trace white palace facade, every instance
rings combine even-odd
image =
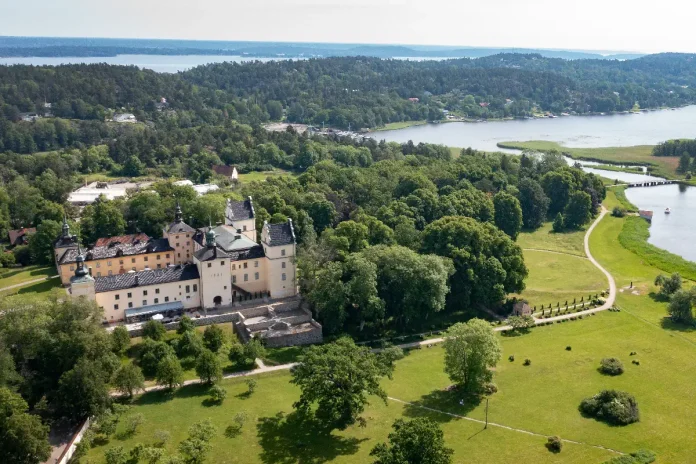
[[[62,233],[54,244],[56,263],[63,284],[70,287],[72,296],[82,296],[95,301],[103,309],[106,322],[131,322],[148,319],[157,314],[167,317],[175,317],[188,310],[222,308],[256,298],[285,298],[297,295],[296,268],[296,240],[292,220],[279,224],[264,223],[258,244],[253,203],[251,197],[241,202],[227,201],[224,223],[196,230],[184,222],[181,209],[177,206],[174,221],[165,227],[161,238],[153,239],[144,234],[139,234],[99,239],[91,249],[82,250],[65,221]]]

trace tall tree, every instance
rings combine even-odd
[[[121,210],[117,201],[113,201],[107,200],[104,196],[100,196],[94,203],[85,207],[82,214],[81,223],[81,230],[82,238],[88,243],[95,243],[99,238],[117,236],[122,235],[125,231],[126,224]]]
[[[28,404],[21,396],[4,387],[0,387],[0,462],[22,464],[38,464],[47,460],[51,452],[51,447],[48,441],[48,435],[49,427],[43,424],[38,416],[28,413]]]
[[[398,419],[392,425],[393,430],[388,437],[389,442],[376,445],[369,454],[375,457],[374,464],[448,464],[452,462],[453,450],[445,446],[444,434],[436,422],[427,418],[417,418],[410,421]]]
[[[496,226],[508,235],[515,241],[522,227],[523,215],[519,200],[513,196],[505,192],[499,192],[494,196],[493,200],[495,211],[494,219]]]
[[[452,326],[447,332],[444,343],[445,355],[445,371],[453,382],[465,391],[471,393],[481,393],[486,383],[492,380],[492,370],[500,359],[502,350],[500,343],[488,322],[480,319],[473,319],[465,323],[458,323]]]
[[[61,224],[55,221],[50,220],[46,220],[39,225],[35,234],[31,235],[29,241],[29,248],[33,262],[39,264],[51,264],[55,261],[53,247],[56,240],[59,236],[61,232]]]
[[[589,193],[578,191],[571,194],[570,198],[564,212],[564,223],[566,227],[576,229],[581,227],[591,219],[592,215],[592,201]]]
[[[549,200],[539,183],[530,178],[523,178],[518,184],[520,205],[521,207],[524,227],[530,229],[536,229],[542,225],[546,218],[549,205]]]
[[[572,174],[566,170],[550,171],[543,176],[541,183],[546,195],[550,200],[549,207],[549,214],[554,215],[559,212],[563,212],[570,198],[571,194],[576,189],[575,180]]]
[[[329,429],[337,428],[343,429],[357,421],[363,423],[364,419],[359,417],[368,402],[368,395],[374,395],[386,402],[386,393],[380,385],[381,377],[390,376],[394,365],[382,359],[365,347],[358,347],[350,338],[341,338],[335,342],[324,345],[310,347],[301,358],[299,364],[293,368],[291,382],[301,389],[301,397],[294,405],[295,409],[306,414],[312,414]]]
[[[450,302],[458,307],[467,307],[475,302],[479,304],[494,305],[502,301],[507,293],[518,292],[524,289],[524,280],[528,273],[524,260],[521,248],[517,245],[505,234],[490,223],[480,223],[470,217],[444,217],[428,225],[423,233],[422,251],[451,258],[454,264],[455,272],[450,280],[451,289]]]

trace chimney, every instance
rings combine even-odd
[[[88,270],[89,275],[92,276],[92,267],[89,267]]]

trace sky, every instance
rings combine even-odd
[[[354,43],[446,45],[652,52],[696,52],[696,39],[691,21],[696,11],[696,3],[683,0],[662,0],[658,2],[643,0],[475,0],[166,0],[0,0],[0,35],[9,36],[97,37]]]

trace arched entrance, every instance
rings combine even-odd
[[[220,296],[216,296],[213,301],[215,306],[220,306],[222,302],[222,297]]]

